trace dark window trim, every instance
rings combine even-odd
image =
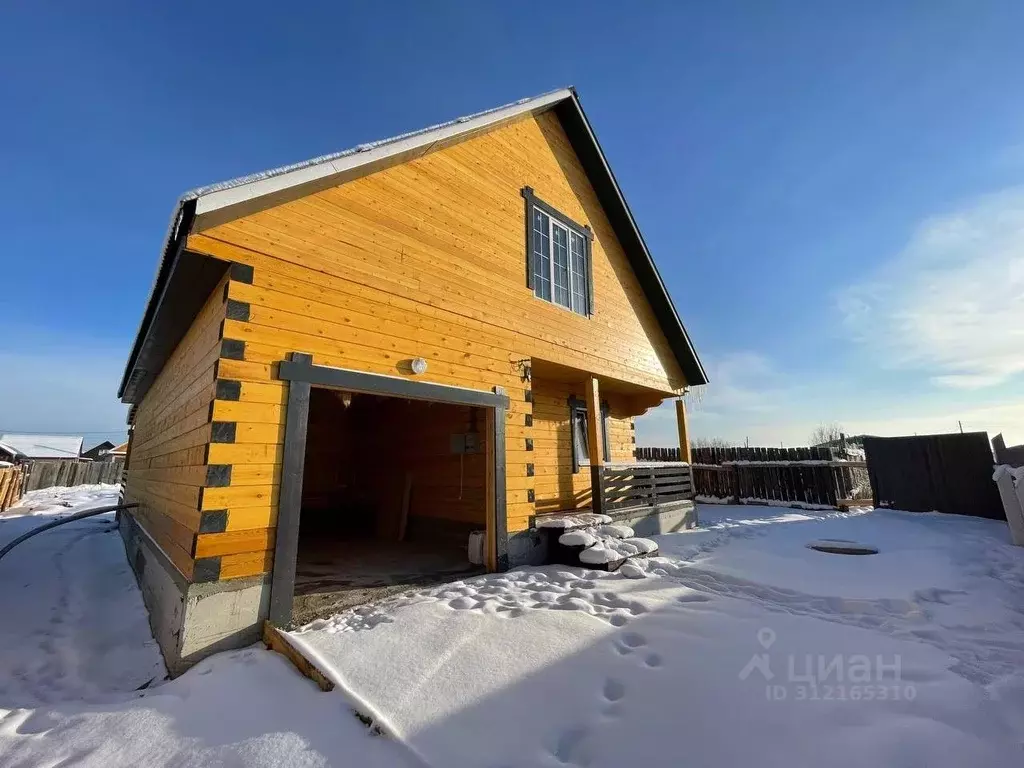
[[[493,409],[491,440],[493,444],[494,518],[487,523],[494,525],[495,563],[498,572],[509,568],[506,493],[506,416],[509,400],[503,388],[497,387],[491,392],[441,385],[312,364],[312,355],[292,351],[289,360],[279,362],[277,379],[289,382],[285,426],[274,562],[272,568],[269,619],[276,626],[287,627],[292,617],[307,432],[312,387],[330,387],[359,392],[489,408]]]
[[[570,411],[570,430],[571,440],[572,470],[574,474],[580,471],[580,467],[577,457],[577,451],[574,421],[576,412],[581,410],[585,415],[587,411],[586,402],[572,394],[567,401]],[[610,461],[610,444],[608,430],[608,424],[610,416],[610,407],[606,400],[601,402],[602,430],[602,451],[605,463]]]
[[[567,226],[573,229],[579,234],[589,240],[593,240],[593,235],[592,231],[588,225],[581,225],[535,195],[532,187],[526,186],[521,190],[521,194],[531,205],[539,208],[550,216],[554,217]]]
[[[574,232],[584,238],[587,287],[587,317],[594,315],[594,289],[592,256],[593,232],[589,225],[579,224],[552,206],[536,196],[532,187],[526,186],[520,191],[524,199],[527,284],[531,290],[535,290],[534,280],[532,240],[532,208],[537,208]],[[575,314],[581,314],[571,309]]]

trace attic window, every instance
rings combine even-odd
[[[526,203],[526,240],[528,285],[538,297],[585,316],[593,315],[593,286],[591,256],[592,233],[589,227],[578,224],[535,196],[530,186],[521,190]]]

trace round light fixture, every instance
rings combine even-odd
[[[411,361],[411,367],[414,374],[420,375],[426,372],[427,368],[427,361],[419,356]]]

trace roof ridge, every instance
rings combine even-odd
[[[206,185],[187,191],[180,199],[182,203],[210,193],[228,189],[329,162],[363,152],[480,118],[507,109],[542,99],[564,91],[576,92],[572,85],[562,88],[557,88],[535,96],[522,98],[512,102],[397,135],[373,141],[361,143],[346,149],[227,180]]]

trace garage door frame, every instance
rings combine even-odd
[[[288,359],[278,364],[277,379],[289,382],[275,548],[268,619],[277,626],[286,626],[291,620],[294,594],[302,497],[302,485],[310,404],[310,393],[313,386],[351,392],[484,408],[488,410],[489,443],[488,450],[490,483],[488,489],[487,521],[490,561],[494,569],[501,571],[508,568],[505,478],[505,423],[509,400],[502,387],[494,387],[492,392],[313,364],[310,353],[292,352]]]

